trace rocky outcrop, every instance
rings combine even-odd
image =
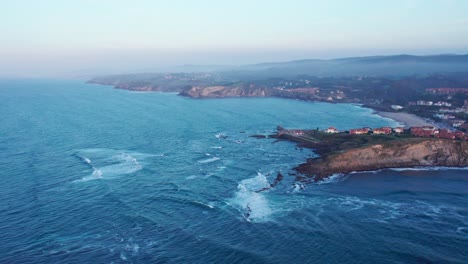
[[[432,166],[463,167],[468,166],[468,141],[463,141],[436,139],[418,139],[413,139],[393,141],[392,142],[351,149],[309,160],[295,169],[301,173],[313,177],[317,180],[324,178],[336,173],[349,173],[355,171],[370,171],[387,168],[415,167]]]

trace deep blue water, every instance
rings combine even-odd
[[[248,137],[253,134],[269,134],[280,124],[290,128],[327,128],[330,124],[344,130],[352,127],[394,125],[394,121],[373,115],[370,110],[351,105],[318,103],[268,98],[242,99],[196,100],[163,93],[136,93],[72,81],[21,80],[2,80],[0,84],[0,263],[395,263],[468,263],[468,170],[389,170],[338,176],[326,183],[305,185],[295,182],[290,174],[292,168],[315,154],[310,150],[297,148],[293,143]],[[286,175],[282,183],[267,192],[255,192],[274,181],[278,171]]]

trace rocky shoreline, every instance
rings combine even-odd
[[[440,139],[413,138],[366,146],[340,151],[333,151],[325,154],[317,158],[308,159],[306,163],[301,164],[294,169],[298,172],[308,177],[312,177],[316,182],[335,174],[347,174],[352,172],[373,171],[389,168],[416,167],[468,167],[468,141],[463,141]]]
[[[377,137],[368,137],[369,141],[363,142],[354,141],[357,144],[349,144],[357,137],[343,136],[331,136],[325,135],[322,139],[315,142],[303,141],[299,138],[286,135],[278,138],[288,140],[298,143],[302,147],[311,148],[320,156],[316,158],[312,158],[294,168],[298,172],[297,179],[302,180],[312,179],[316,181],[322,180],[335,174],[347,174],[352,172],[373,171],[391,168],[436,167],[468,167],[468,141],[431,138],[407,138],[385,139]]]

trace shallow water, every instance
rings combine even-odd
[[[297,148],[293,143],[248,137],[253,134],[270,134],[278,124],[290,128],[325,128],[331,125],[344,130],[352,127],[394,125],[394,121],[373,115],[370,110],[347,104],[327,104],[268,98],[197,100],[161,93],[135,93],[74,81],[24,80],[0,80],[0,195],[0,262],[5,263],[113,263],[286,263],[345,263],[442,262],[465,263],[468,258],[468,184],[467,171],[462,169],[445,169],[418,170],[396,169],[336,176],[320,184],[304,184],[296,182],[289,174],[294,166],[315,155],[311,150]],[[284,180],[272,190],[257,192],[275,181],[278,171],[285,175]]]

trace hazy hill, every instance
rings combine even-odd
[[[147,89],[176,91],[185,86],[224,85],[231,83],[256,80],[264,80],[274,78],[294,78],[300,75],[320,77],[365,76],[374,77],[391,77],[424,76],[436,74],[463,72],[468,72],[468,55],[436,55],[428,56],[397,55],[393,56],[353,57],[327,60],[311,59],[282,62],[265,63],[237,66],[207,65],[184,65],[170,69],[171,76],[166,76],[168,72],[116,75],[96,77],[92,82],[115,85],[116,87],[126,89],[128,85],[141,87],[146,85]],[[154,89],[155,85],[160,87]]]
[[[386,56],[356,57],[327,60],[319,60],[315,59],[284,62],[255,64],[239,67],[237,70],[225,71],[224,74],[231,76],[239,75],[240,77],[249,78],[290,77],[305,74],[303,75],[319,76],[323,77],[328,76],[354,76],[358,75],[375,76],[392,76],[396,77],[400,76],[423,75],[436,73],[459,72],[468,71],[468,55],[440,55],[424,56],[402,55]]]

